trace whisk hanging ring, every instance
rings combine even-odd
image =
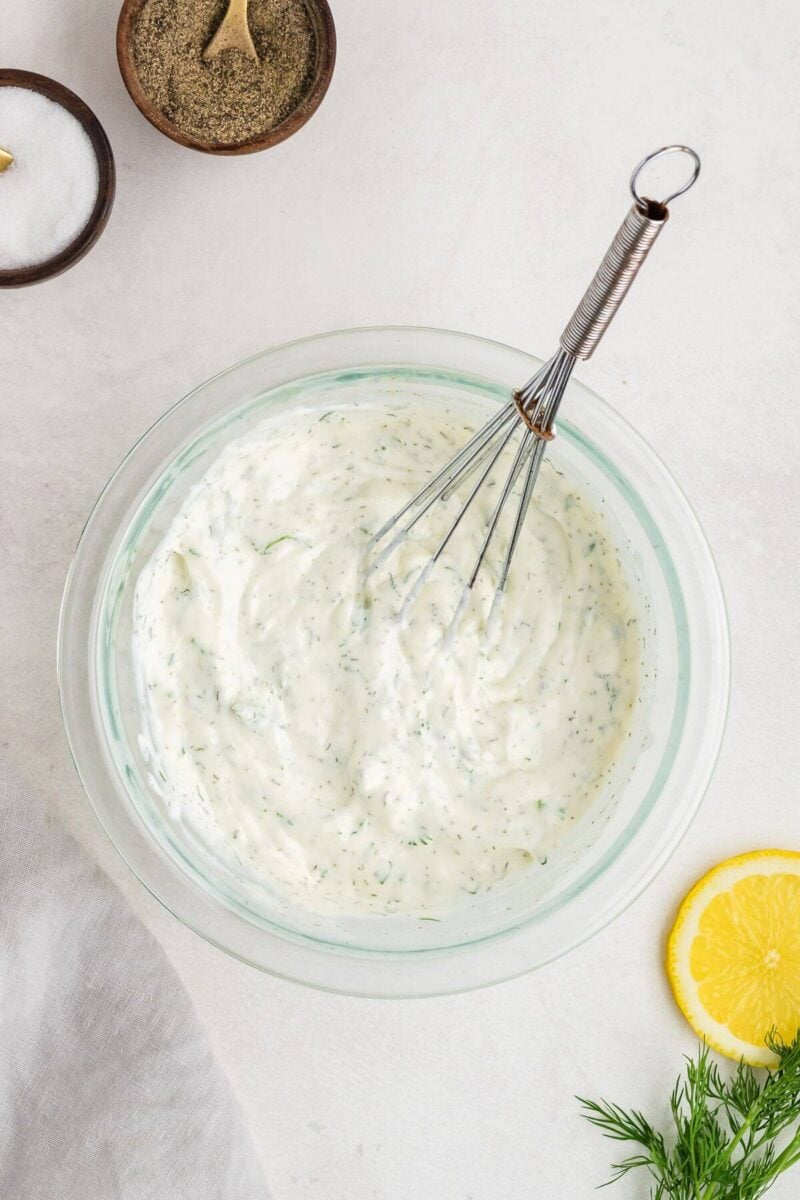
[[[692,174],[682,186],[663,199],[655,202],[658,206],[666,208],[671,202],[679,196],[686,193],[695,183],[701,170],[701,161],[696,152],[688,146],[674,144],[659,149],[646,156],[637,164],[631,176],[629,187],[635,202],[643,209],[647,207],[648,198],[641,195],[638,190],[638,182],[640,174],[648,164],[664,156],[676,153],[684,153],[692,158],[694,165]]]

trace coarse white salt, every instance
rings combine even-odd
[[[51,259],[70,244],[87,225],[97,198],[99,183],[98,162],[90,139],[83,126],[67,109],[42,94],[22,87],[0,86],[0,146],[14,156],[14,161],[0,176],[0,269],[14,269],[34,265]]]

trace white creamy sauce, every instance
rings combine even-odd
[[[365,577],[372,535],[487,417],[483,409],[405,403],[388,412],[386,405],[296,410],[269,418],[226,448],[188,495],[136,584],[133,650],[142,707],[142,743],[170,813],[274,893],[315,912],[424,914],[442,910],[528,867],[534,871],[606,784],[629,728],[640,680],[641,640],[636,608],[605,520],[549,462],[545,461],[496,621],[486,624],[508,530],[504,525],[452,642],[444,641],[498,489],[487,487],[412,605],[401,615],[402,602],[459,504],[458,496],[437,507],[383,566]]]

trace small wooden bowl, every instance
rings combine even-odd
[[[40,93],[65,108],[80,122],[88,135],[97,159],[99,175],[98,192],[94,207],[84,228],[70,244],[53,257],[30,266],[0,270],[0,288],[22,287],[49,279],[67,270],[80,260],[96,242],[105,228],[114,200],[116,175],[113,155],[107,135],[96,116],[80,98],[59,82],[36,73],[22,70],[0,69],[0,87],[9,86],[24,88]]]
[[[327,91],[334,69],[336,54],[336,31],[327,0],[304,0],[314,31],[317,50],[317,60],[313,80],[293,111],[271,130],[236,144],[206,141],[187,135],[174,125],[148,98],[141,87],[133,56],[133,27],[137,13],[146,0],[124,0],[117,25],[117,56],[124,84],[137,107],[150,123],[169,138],[185,147],[216,155],[237,155],[253,153],[276,145],[294,134],[309,120],[321,103]]]

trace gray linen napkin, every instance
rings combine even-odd
[[[0,1198],[17,1200],[268,1200],[268,1193],[237,1106],[213,1058],[189,998],[157,943],[131,913],[123,897],[85,854],[0,763]]]

